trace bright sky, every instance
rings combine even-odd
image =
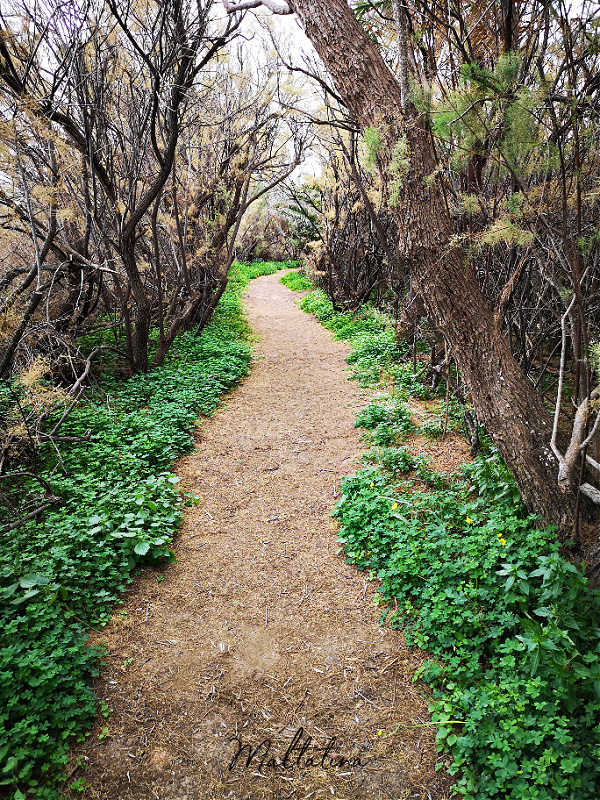
[[[306,68],[303,58],[304,53],[311,58],[316,55],[313,46],[305,35],[296,15],[274,15],[264,9],[258,9],[247,13],[242,25],[242,32],[250,38],[254,30],[257,36],[265,37],[266,33],[262,31],[261,20],[268,20],[269,27],[276,33],[278,46],[286,62]],[[298,180],[304,175],[317,175],[321,173],[321,163],[317,156],[309,153],[304,161],[292,174],[292,179]],[[306,84],[306,108],[321,106],[322,101],[322,90],[315,84],[313,89],[308,78]],[[248,41],[245,46],[252,48],[252,41]]]

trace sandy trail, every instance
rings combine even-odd
[[[199,506],[189,510],[176,544],[177,564],[167,567],[161,583],[153,570],[144,570],[127,594],[124,605],[101,635],[111,651],[96,690],[114,712],[100,721],[81,754],[87,767],[85,798],[191,798],[332,798],[444,798],[448,779],[433,769],[437,760],[432,727],[401,728],[388,738],[377,734],[380,728],[390,734],[399,724],[416,726],[428,721],[426,695],[410,681],[421,656],[405,648],[401,634],[379,625],[379,611],[372,603],[374,588],[339,555],[330,514],[342,476],[356,470],[359,456],[358,432],[352,427],[356,409],[365,403],[359,388],[346,377],[344,358],[349,350],[294,304],[298,297],[279,283],[280,274],[253,280],[247,301],[250,324],[259,338],[252,372],[211,421],[202,422],[194,452],[177,464],[185,489],[202,497]],[[247,765],[249,749],[261,748]]]

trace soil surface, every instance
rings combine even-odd
[[[113,712],[100,719],[85,746],[74,754],[68,783],[85,777],[85,798],[129,799],[288,798],[426,798],[440,800],[448,794],[449,779],[436,766],[435,729],[429,723],[427,690],[411,681],[423,655],[406,647],[401,633],[380,625],[380,610],[372,603],[376,587],[343,560],[330,514],[343,476],[358,469],[360,450],[354,415],[367,399],[347,376],[344,361],[349,349],[296,306],[298,296],[278,283],[281,273],[253,280],[246,303],[250,324],[258,339],[252,371],[211,420],[200,422],[194,452],[176,465],[183,489],[200,496],[199,505],[188,510],[175,546],[177,562],[161,571],[144,570],[136,579],[109,625],[94,640],[105,642],[110,652],[95,690]]]

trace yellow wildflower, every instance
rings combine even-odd
[[[466,520],[467,523],[470,524],[474,521],[469,517],[467,517]]]
[[[398,505],[396,502],[394,502],[391,507],[393,511],[394,510],[397,509]]]

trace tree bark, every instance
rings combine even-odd
[[[376,128],[385,143],[379,155],[382,175],[387,182],[397,181],[392,161],[394,148],[402,136],[407,138],[410,166],[392,209],[400,230],[400,247],[407,258],[415,291],[422,297],[430,321],[445,335],[470,392],[478,418],[486,427],[514,476],[527,506],[545,521],[557,523],[560,539],[567,538],[572,526],[575,498],[573,490],[562,493],[557,484],[558,463],[549,446],[552,428],[550,417],[513,357],[508,342],[495,326],[493,315],[480,290],[474,270],[463,254],[452,242],[453,229],[439,182],[425,179],[434,174],[436,167],[429,133],[423,120],[403,118],[401,90],[376,47],[356,20],[345,0],[329,0],[328,4],[314,0],[290,0],[308,36],[334,81],[337,90],[361,129]]]
[[[398,73],[399,85],[401,96],[401,107],[404,114],[407,112],[409,91],[408,62],[408,48],[406,24],[406,10],[401,0],[392,0],[394,19],[396,27],[397,41],[399,53],[398,62]]]

